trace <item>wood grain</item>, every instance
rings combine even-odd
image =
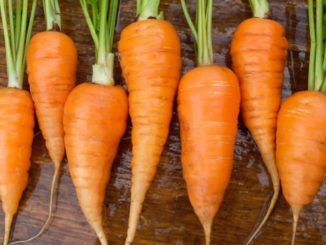
[[[203,244],[203,231],[189,203],[180,165],[179,123],[174,113],[170,136],[164,151],[156,178],[147,196],[134,244],[147,245],[192,245]],[[235,161],[232,179],[213,229],[212,244],[235,245],[242,244],[254,225],[259,214],[272,192],[272,187],[256,146],[240,120],[235,153]],[[273,17],[285,26],[290,44],[288,63],[285,70],[285,78],[283,97],[290,95],[293,91],[305,89],[307,78],[308,47],[307,16],[306,0],[271,0],[273,11]],[[46,219],[49,196],[49,188],[53,171],[53,167],[46,151],[41,134],[36,133],[33,149],[33,165],[30,171],[30,181],[21,203],[19,212],[16,218],[13,235],[14,239],[24,239],[36,233]],[[30,243],[37,245],[87,245],[98,244],[95,234],[88,225],[79,208],[65,161],[62,169],[54,218],[48,230],[38,239]],[[120,149],[113,168],[112,177],[107,189],[105,204],[105,225],[110,244],[123,244],[126,233],[129,204],[131,143],[129,122],[128,130],[121,143]],[[251,15],[247,1],[235,0],[214,0],[214,24],[213,37],[215,62],[222,65],[230,65],[229,47],[232,34],[239,23]],[[93,45],[77,0],[61,0],[63,31],[71,36],[76,43],[79,52],[78,81],[82,82],[91,79],[91,66],[94,61]],[[301,216],[297,236],[297,244],[326,245],[326,183],[322,189],[311,205],[305,208]],[[285,245],[290,244],[292,221],[290,209],[282,196],[275,210],[254,244],[273,245]],[[165,12],[165,17],[177,27],[182,43],[184,72],[194,66],[192,38],[181,11],[178,0],[162,0],[162,8]],[[118,40],[121,29],[135,20],[135,0],[121,0],[119,21],[117,29],[116,40]],[[0,85],[6,86],[6,75],[3,37],[1,28],[0,41]],[[39,4],[34,32],[43,31],[45,26],[42,9]],[[116,62],[116,80],[125,86],[117,60]],[[0,234],[3,235],[3,213],[0,213]],[[195,0],[189,0],[192,14],[195,6]]]

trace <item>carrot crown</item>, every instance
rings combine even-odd
[[[12,0],[0,0],[0,9],[3,29],[5,44],[7,67],[8,83],[8,87],[17,88],[22,88],[23,81],[26,61],[26,52],[28,47],[32,32],[32,28],[34,20],[37,3],[37,0],[33,0],[29,15],[28,16],[29,5],[27,0],[16,0],[14,4]]]
[[[116,21],[119,2],[119,0],[80,0],[81,6],[94,43],[96,52],[96,62],[93,66],[93,75],[92,79],[94,83],[105,85],[113,85],[114,83],[113,73],[114,63],[114,55],[112,51],[113,41]]]
[[[195,46],[197,58],[197,65],[208,65],[213,63],[212,39],[212,16],[213,0],[203,0],[197,1],[197,5],[196,20],[195,25],[193,22],[188,11],[185,0],[181,0],[182,8],[187,22],[192,32],[193,36],[195,40]]]
[[[43,0],[43,6],[45,15],[46,23],[46,28],[48,31],[51,30],[57,29],[57,28],[61,30],[61,23],[60,10],[58,0]]]
[[[137,0],[137,12],[138,20],[142,20],[150,18],[163,19],[163,12],[161,11],[159,12],[158,10],[160,2],[160,0]]]
[[[271,11],[270,8],[269,1],[267,0],[249,0],[249,3],[253,13],[253,16],[259,18],[265,18],[269,17]]]
[[[326,50],[325,36],[326,20],[324,17],[326,13],[323,0],[309,0],[308,3],[309,27],[310,31],[310,59],[309,66],[308,85],[308,89],[311,90],[322,91],[320,92],[326,93]],[[316,2],[315,7],[314,9],[314,2]]]

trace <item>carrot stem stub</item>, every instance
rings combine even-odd
[[[254,17],[261,18],[268,18],[271,13],[269,1],[267,0],[249,0],[250,6],[252,10],[253,14]]]
[[[113,39],[119,1],[117,0],[102,0],[97,2],[90,5],[87,0],[79,0],[88,26],[94,42],[96,53],[96,62],[93,66],[93,74],[92,81],[95,83],[105,85],[114,85],[113,71],[114,67],[114,55],[112,52]],[[97,7],[93,6],[97,3]]]

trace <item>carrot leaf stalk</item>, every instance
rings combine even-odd
[[[204,65],[208,65],[213,64],[212,38],[211,34],[212,32],[212,12],[213,2],[212,0],[202,1],[197,1],[196,23],[194,24],[190,16],[185,0],[181,0],[181,5],[187,22],[191,30],[195,40],[195,44],[197,57],[197,63],[199,66]]]
[[[28,14],[29,6],[28,1],[23,1],[23,3],[19,0],[14,4],[12,0],[0,0],[0,9],[3,29],[5,44],[7,67],[8,87],[13,88],[22,88],[23,81],[26,61],[26,51],[31,37],[37,2],[36,0],[33,0],[29,16]],[[14,9],[16,9],[16,14],[14,17]]]
[[[106,0],[94,1],[80,0],[81,6],[88,26],[95,45],[96,53],[96,62],[93,66],[93,74],[92,81],[95,83],[105,85],[114,85],[113,71],[114,65],[114,55],[112,51],[114,33],[116,20],[119,1],[117,0],[112,0],[110,1]]]
[[[45,15],[46,23],[46,27],[47,31],[58,29],[61,30],[61,20],[60,9],[59,5],[58,0],[43,0],[43,4]]]
[[[309,27],[310,33],[310,60],[309,64],[308,87],[309,90],[313,90],[320,91],[326,93],[326,49],[324,35],[324,30],[326,21],[324,17],[325,13],[323,0],[309,0],[308,3]],[[316,7],[314,10],[314,1]]]
[[[253,14],[254,17],[261,18],[268,18],[270,14],[271,10],[270,9],[269,1],[267,0],[249,0],[250,6],[252,10]]]
[[[163,13],[161,10],[159,13],[158,8],[159,8],[160,0],[137,0],[137,15],[139,20],[144,20],[150,18],[163,19]]]

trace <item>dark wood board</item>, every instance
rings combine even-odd
[[[202,228],[189,203],[180,163],[180,151],[179,126],[176,114],[174,114],[170,135],[163,154],[156,178],[147,196],[134,244],[145,245],[191,245],[204,244]],[[215,221],[212,237],[212,244],[227,245],[235,245],[242,244],[254,225],[263,207],[272,193],[272,187],[257,148],[246,128],[240,120],[236,145],[233,175],[222,205]],[[36,233],[46,219],[49,199],[49,188],[53,172],[53,168],[38,128],[36,128],[29,184],[22,199],[13,230],[12,239],[24,239]],[[285,70],[283,97],[290,95],[294,91],[305,89],[307,78],[308,50],[309,49],[306,0],[271,0],[273,18],[281,22],[286,28],[290,46],[288,61]],[[28,244],[43,245],[85,245],[98,244],[95,234],[86,221],[79,207],[65,160],[62,168],[54,218],[48,230],[38,239]],[[126,235],[129,206],[131,143],[130,136],[131,128],[130,124],[122,141],[118,155],[115,161],[105,200],[105,228],[110,244],[123,244]],[[246,0],[214,0],[213,33],[214,57],[217,64],[230,66],[229,47],[232,34],[239,23],[246,18],[252,16]],[[77,0],[61,0],[63,31],[71,36],[76,43],[79,55],[78,72],[78,83],[91,79],[91,66],[94,61],[93,44]],[[319,245],[326,244],[326,183],[312,204],[304,209],[301,215],[297,236],[297,245],[306,244]],[[272,245],[290,245],[292,226],[291,211],[283,196],[281,196],[271,217],[253,244]],[[161,6],[165,13],[165,17],[175,25],[182,41],[183,73],[195,65],[191,35],[181,11],[179,0],[162,0]],[[121,0],[120,12],[116,36],[117,41],[122,28],[135,20],[135,0]],[[3,37],[1,28],[0,39],[0,82],[2,86],[6,85],[5,55]],[[38,8],[34,32],[42,31],[45,27],[40,0]],[[119,84],[125,84],[117,59],[116,62],[116,79]],[[0,234],[3,234],[4,213],[0,212]],[[192,14],[195,6],[195,0],[189,0]]]

